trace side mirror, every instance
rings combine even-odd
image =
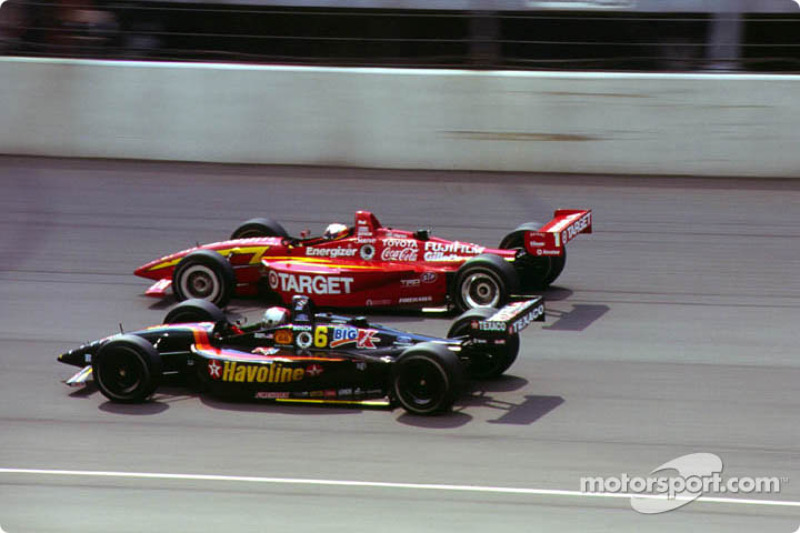
[[[369,327],[369,323],[366,317],[362,316],[357,316],[359,317],[354,317],[350,319],[349,323],[354,326],[364,328]]]

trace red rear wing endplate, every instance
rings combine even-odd
[[[582,210],[563,209],[555,211],[554,218],[537,231],[526,232],[525,245],[529,254],[540,256],[558,256],[563,255],[564,246],[578,235],[582,233],[592,233],[591,210]]]

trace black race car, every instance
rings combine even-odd
[[[188,300],[173,308],[165,317],[164,324],[87,343],[58,357],[58,361],[83,368],[65,383],[78,386],[92,378],[101,392],[112,401],[130,403],[147,401],[167,375],[182,376],[201,390],[227,397],[315,403],[386,404],[397,402],[409,412],[424,415],[448,411],[460,394],[466,377],[484,379],[499,376],[515,361],[519,347],[519,332],[533,321],[544,321],[544,305],[541,297],[509,304],[501,309],[473,309],[461,315],[451,325],[446,339],[413,334],[369,322],[365,317],[352,318],[314,311],[312,302],[305,296],[294,296],[290,308],[268,308],[259,324],[243,325],[229,321],[221,310],[205,300]]]

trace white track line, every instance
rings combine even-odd
[[[459,492],[472,492],[567,497],[609,498],[626,499],[633,497],[655,499],[666,499],[666,495],[653,495],[622,493],[587,493],[571,490],[545,489],[468,485],[405,483],[339,480],[242,476],[219,475],[99,471],[0,468],[0,474],[10,474],[55,476],[122,478],[202,481],[271,484],[284,484],[402,489]],[[794,507],[800,507],[800,501],[790,501],[710,497],[702,496],[694,501],[705,503]]]
[[[680,73],[642,72],[564,72],[497,70],[430,69],[365,67],[335,67],[249,64],[204,62],[202,63],[134,61],[22,57],[4,57],[0,62],[5,63],[51,65],[63,65],[97,67],[111,67],[129,69],[144,68],[150,70],[260,71],[322,73],[359,75],[409,76],[449,78],[459,77],[480,78],[513,78],[575,80],[611,79],[632,80],[685,80],[754,81],[793,81],[800,80],[800,76],[793,74],[717,73],[710,72]]]

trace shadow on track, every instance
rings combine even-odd
[[[516,403],[495,399],[491,393],[509,392],[521,389],[528,385],[528,381],[519,377],[506,375],[494,380],[474,383],[465,398],[458,402],[453,412],[442,416],[424,417],[416,416],[405,413],[398,417],[396,421],[412,426],[433,429],[450,429],[463,426],[472,421],[473,417],[463,411],[477,406],[501,412],[499,418],[487,421],[493,424],[531,425],[564,403],[564,399],[559,396],[548,396],[526,395],[524,402]]]
[[[545,300],[545,304],[549,301],[562,301],[568,299],[573,293],[573,291],[569,289],[557,286],[551,286],[542,292],[541,290],[541,295],[543,295]]]
[[[258,412],[266,414],[278,414],[295,416],[304,415],[349,415],[358,414],[363,411],[382,410],[391,411],[390,407],[376,406],[316,404],[304,404],[280,403],[267,400],[256,401],[252,400],[241,400],[221,398],[208,395],[199,395],[199,399],[203,405],[219,410],[237,412]]]
[[[499,424],[530,425],[537,421],[564,403],[563,397],[557,396],[548,396],[526,395],[525,401],[520,404],[515,404],[507,403],[508,408],[506,413],[497,419],[488,421],[490,423]]]
[[[399,411],[398,422],[410,426],[432,429],[451,429],[464,426],[475,419],[464,410],[477,406],[502,412],[501,416],[487,422],[497,424],[530,425],[560,406],[564,401],[563,397],[527,395],[521,404],[494,399],[491,393],[515,391],[526,386],[529,381],[515,376],[504,376],[496,380],[475,384],[464,399],[458,402],[453,412],[431,417],[413,415],[393,406],[380,406],[313,404],[286,404],[267,401],[256,401],[221,398],[175,386],[161,387],[149,402],[135,404],[128,404],[106,401],[97,407],[102,411],[119,415],[136,416],[158,415],[169,409],[171,404],[182,401],[198,401],[212,409],[233,412],[275,414],[297,416],[355,415],[365,411],[379,410],[388,412]],[[93,384],[88,385],[69,394],[73,398],[86,398],[99,392]]]
[[[451,321],[461,314],[453,308],[441,307],[413,309],[376,308],[372,307],[360,308],[339,308],[323,307],[317,308],[317,312],[327,312],[338,315],[349,316],[366,316],[370,322],[380,323],[387,318],[394,322],[401,322],[417,323],[421,319],[441,319]],[[238,320],[244,317],[258,318],[263,311],[272,306],[283,306],[288,305],[270,298],[255,296],[250,297],[236,297],[222,310],[233,320]],[[574,293],[570,290],[558,287],[551,287],[544,291],[519,296],[519,298],[532,298],[542,294],[546,301],[561,301],[567,299]],[[150,304],[147,308],[157,311],[165,311],[180,303],[173,295],[169,295]]]
[[[177,299],[172,295],[166,296],[163,298],[154,300],[150,297],[143,294],[142,293],[141,297],[152,301],[154,302],[147,307],[152,310],[162,311],[167,310],[179,303]]]
[[[136,416],[151,415],[155,415],[160,414],[169,409],[169,404],[156,400],[138,404],[130,404],[118,403],[107,401],[99,406],[99,409],[105,412],[122,415],[132,415]]]
[[[542,328],[546,330],[567,331],[583,331],[609,311],[610,307],[606,305],[574,304],[572,310],[564,312],[556,311],[547,311],[548,315],[556,318],[555,322]]]
[[[515,376],[505,375],[495,380],[475,383],[470,394],[464,401],[464,405],[469,407],[476,406],[488,408],[502,413],[497,419],[489,420],[489,423],[498,424],[531,425],[564,403],[563,397],[555,396],[525,395],[525,400],[519,403],[496,399],[491,393],[509,392],[522,389],[529,384],[528,380]]]
[[[418,416],[403,412],[396,420],[401,423],[409,426],[432,429],[451,429],[463,426],[472,421],[473,417],[465,413],[456,410],[452,412],[438,416]]]

